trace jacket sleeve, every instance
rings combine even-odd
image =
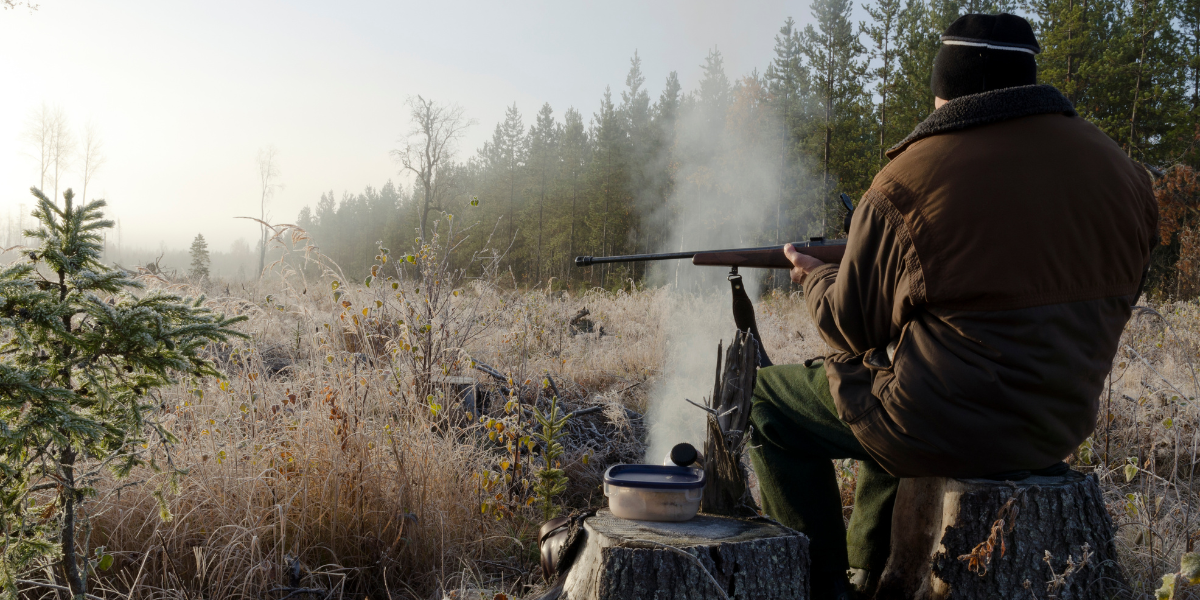
[[[884,349],[891,340],[898,338],[912,308],[922,300],[924,290],[919,261],[902,218],[887,198],[876,189],[871,189],[864,196],[852,219],[846,253],[840,265],[827,264],[811,272],[804,282],[806,304],[822,336],[828,344],[841,351],[859,355],[873,348]]]

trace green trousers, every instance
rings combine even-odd
[[[823,364],[812,365],[779,365],[758,370],[751,416],[754,432],[751,442],[751,457],[759,485],[764,512],[781,523],[806,534],[810,541],[812,598],[833,598],[835,589],[844,588],[847,568],[865,569],[877,578],[889,554],[892,513],[899,479],[890,475],[869,457],[846,423],[839,420]],[[831,458],[859,460],[854,506],[848,530],[844,524],[839,490]]]

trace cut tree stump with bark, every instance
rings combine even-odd
[[[619,519],[605,509],[584,521],[582,545],[563,581],[558,597],[562,600],[784,600],[805,600],[809,598],[808,541],[802,534],[767,520],[745,520],[703,515],[684,522],[651,522]]]
[[[483,413],[486,396],[478,382],[473,377],[453,376],[435,376],[432,381],[435,388],[442,392],[447,400],[447,406],[453,410],[460,411],[473,422]]]
[[[924,478],[902,479],[897,495],[892,528],[891,555],[881,577],[875,599],[961,599],[966,600],[1011,598],[1056,600],[1109,598],[1126,586],[1116,555],[1113,526],[1096,479],[1071,470],[1061,476],[1034,476],[1014,482],[973,479]]]

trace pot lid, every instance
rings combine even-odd
[[[705,484],[705,475],[703,470],[696,468],[673,466],[638,464],[619,464],[608,468],[604,477],[605,484],[636,488],[671,489],[685,490],[703,488]]]

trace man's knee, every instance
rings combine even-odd
[[[820,426],[818,421],[813,419],[811,413],[814,400],[805,380],[811,376],[803,365],[778,365],[759,370],[751,409],[750,422],[755,431],[753,443],[784,451],[797,458],[808,455],[818,456],[825,454],[824,450],[809,433]]]
[[[779,365],[758,370],[750,421],[755,430],[754,444],[765,443],[785,451],[792,457],[858,458],[864,452],[848,426],[837,417],[823,366]]]

